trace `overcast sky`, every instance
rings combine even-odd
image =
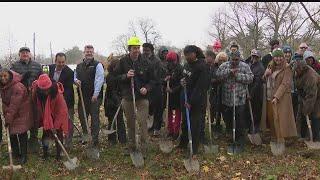
[[[0,28],[0,56],[9,53],[8,47],[9,37],[11,37],[12,45],[14,52],[18,51],[19,47],[26,45],[32,49],[32,44],[33,32],[36,32],[36,54],[41,54],[50,55],[50,40],[52,43],[53,53],[71,48],[76,45],[82,48],[86,44],[93,44],[96,50],[103,55],[107,55],[113,51],[111,43],[117,36],[128,31],[128,22],[134,18],[145,17],[151,18],[156,22],[161,33],[164,41],[170,41],[173,46],[182,47],[188,42],[194,42],[200,46],[210,42],[208,32],[210,21],[210,16],[219,8],[223,8],[225,4],[221,2],[203,3],[125,3],[124,2],[118,3],[19,3],[0,3],[0,15],[1,19]]]

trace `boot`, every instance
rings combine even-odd
[[[20,164],[25,164],[27,161],[27,138],[28,140],[27,135],[27,133],[25,133],[20,135],[19,136],[20,143],[21,153]]]
[[[62,149],[57,141],[56,142],[56,160],[59,160],[57,161],[61,160],[61,153]]]

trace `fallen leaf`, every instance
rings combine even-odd
[[[209,172],[209,167],[207,166],[203,166],[203,170],[205,173]]]
[[[250,161],[246,161],[246,164],[250,164]]]
[[[226,157],[225,156],[221,156],[216,159],[220,160],[222,162],[226,160]]]
[[[239,172],[234,175],[238,176],[241,176],[241,172]]]
[[[91,172],[93,171],[93,168],[89,168],[88,171]]]

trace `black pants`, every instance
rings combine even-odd
[[[114,131],[116,129],[117,129],[117,133],[118,139],[120,143],[125,143],[127,142],[126,133],[126,129],[123,116],[123,111],[121,107],[120,109],[117,118],[113,126]],[[110,127],[111,129],[112,122],[117,109],[108,109],[108,117],[107,115],[108,121],[108,127]],[[108,140],[114,142],[112,143],[116,143],[116,134],[114,133],[109,135],[108,136]]]
[[[50,139],[54,139],[55,140],[56,148],[56,155],[59,156],[60,156],[60,154],[62,150],[62,149],[58,142],[54,136],[52,131],[50,130],[44,130],[43,133],[42,138],[42,142],[44,154],[46,156],[48,152],[49,144],[48,140]],[[63,144],[63,132],[61,130],[57,130],[57,136],[61,143]]]
[[[15,158],[25,156],[26,158],[27,154],[27,146],[28,136],[26,131],[25,133],[17,134],[10,135],[10,139],[12,148],[13,155]]]
[[[297,117],[298,107],[298,94],[296,93],[291,93],[292,99],[292,103],[294,115],[296,121],[297,121]]]
[[[320,119],[315,116],[315,114],[311,114],[309,117],[311,122],[311,127],[313,136],[313,140],[316,141],[320,141],[320,136],[319,132],[320,126],[320,122],[319,124]],[[309,132],[305,116],[303,115],[301,115],[301,137],[304,138],[306,137]]]
[[[252,113],[253,114],[254,126],[255,132],[252,133],[256,133],[260,131],[260,125],[262,113],[262,100],[261,100],[257,98],[253,98],[251,101]],[[246,112],[248,119],[247,123],[249,126],[250,132],[252,132],[252,125],[250,112],[248,100],[246,104],[247,114]]]
[[[151,95],[151,101],[150,105],[152,110],[151,111],[152,115],[154,116],[154,120],[152,128],[154,130],[160,130],[163,121],[163,117],[164,105],[165,104],[163,94],[160,86],[156,88],[155,87]]]
[[[200,141],[201,143],[205,143],[205,128],[206,124],[205,126],[206,120],[206,108],[208,104],[206,103],[205,102],[205,107],[204,105],[201,109],[201,113],[200,128]]]
[[[0,131],[0,144],[2,141],[2,128],[3,130],[1,115],[0,118],[0,126],[1,124]]]
[[[242,106],[236,106],[235,109],[235,115],[236,127],[235,129],[236,141],[240,141],[240,143],[243,143],[244,137],[244,130],[247,125],[246,121],[245,105],[240,105]],[[230,129],[233,129],[233,107],[225,106],[224,104],[224,108],[223,115],[225,119],[226,127]]]
[[[194,154],[198,154],[198,150],[200,137],[200,127],[202,115],[202,109],[198,107],[194,108],[191,108],[190,115],[190,126],[192,138],[192,142],[193,152]],[[186,116],[186,112],[185,108],[183,108],[182,115],[182,131],[180,145],[184,147],[187,147],[188,141],[188,129]]]

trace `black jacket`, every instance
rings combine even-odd
[[[74,82],[74,72],[66,65],[62,70],[58,82],[60,82],[63,84],[64,90],[64,97],[67,104],[68,108],[74,108],[74,90],[73,86]],[[49,65],[49,77],[54,81],[53,79],[56,66],[56,64],[51,64],[53,65]]]
[[[260,61],[253,64],[252,65],[249,61],[250,68],[252,72],[254,75],[253,82],[249,85],[249,89],[250,95],[253,101],[261,101],[262,103],[263,97],[263,81],[262,77],[264,74],[264,67],[262,63]],[[251,102],[254,104],[255,104],[255,102]]]
[[[23,61],[19,60],[12,64],[12,66],[10,69],[22,75],[22,78],[21,83],[25,85],[26,88],[31,87],[33,81],[37,79],[42,73],[42,68],[40,64],[32,60],[31,60],[27,63],[26,63]]]
[[[269,64],[272,59],[271,52],[270,53],[264,56],[263,56],[261,61],[264,67],[264,69],[267,69],[268,64]]]
[[[148,95],[152,89],[154,82],[153,74],[151,68],[150,63],[144,58],[140,55],[139,54],[138,60],[135,61],[135,62],[130,59],[129,55],[124,56],[126,57],[121,58],[115,69],[115,75],[119,82],[121,93],[122,98],[126,99],[127,100],[132,100],[131,80],[126,76],[128,71],[131,69],[135,70],[134,83],[135,96],[136,100],[141,99],[147,99]],[[143,95],[140,93],[140,89],[144,86],[147,90],[147,95]]]
[[[113,116],[113,112],[117,109],[121,102],[121,95],[120,90],[119,83],[116,76],[114,72],[109,72],[107,76],[106,77],[106,82],[107,86],[105,94],[105,103],[104,101],[105,114],[107,117],[112,116]]]
[[[178,62],[175,67],[172,69],[168,68],[167,76],[168,75],[172,76],[171,77],[169,81],[169,85],[173,92],[169,93],[169,108],[170,110],[175,109],[180,109],[180,96],[182,88],[180,81],[183,77],[183,68]],[[165,87],[166,89],[166,84]]]
[[[186,63],[184,67],[183,74],[186,79],[187,87],[186,85],[187,91],[188,102],[192,107],[193,108],[201,108],[201,109],[205,106],[206,102],[206,95],[209,85],[209,74],[208,70],[209,70],[205,63],[203,59],[198,59],[197,61],[190,63]],[[184,94],[182,97],[183,103],[184,101]]]

